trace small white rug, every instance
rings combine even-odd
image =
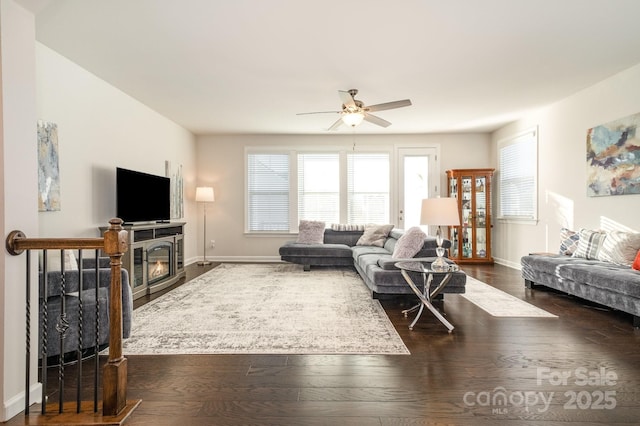
[[[500,317],[542,317],[557,318],[557,316],[513,296],[467,275],[465,291],[461,296],[473,303],[493,316]]]
[[[378,301],[374,299],[357,273],[349,269],[318,268],[305,273],[300,265],[282,264],[223,264],[133,311],[132,336],[124,341],[123,350],[124,355],[158,354],[409,354],[408,350]]]

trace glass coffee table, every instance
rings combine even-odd
[[[452,264],[448,271],[434,271],[430,269],[431,262],[421,261],[402,261],[396,263],[395,266],[400,269],[403,276],[407,283],[418,297],[421,303],[409,309],[401,311],[405,316],[409,313],[418,310],[416,317],[409,326],[409,330],[412,330],[420,317],[425,307],[430,310],[435,317],[444,325],[447,327],[449,334],[454,329],[453,325],[445,319],[443,315],[432,305],[432,300],[443,290],[450,280],[454,272],[459,271],[458,265]],[[417,285],[409,274],[410,271],[422,274],[422,289]],[[435,276],[441,276],[442,278],[440,282],[436,288],[430,291],[432,281]]]

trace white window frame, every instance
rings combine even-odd
[[[339,153],[340,171],[340,192],[339,211],[340,223],[347,223],[347,152],[344,147],[328,146],[320,150],[316,148],[303,149],[293,149],[273,146],[271,147],[245,147],[244,159],[245,163],[245,182],[244,187],[245,195],[244,216],[244,234],[259,235],[297,234],[298,230],[299,219],[298,212],[298,154],[317,153]],[[250,154],[289,154],[289,171],[290,175],[289,184],[289,231],[249,231],[248,192],[248,158]],[[395,170],[393,151],[392,147],[377,148],[368,149],[359,148],[359,153],[380,153],[388,155],[389,163],[389,212],[388,210],[389,224],[393,221],[391,203],[393,196],[394,181],[392,177]]]
[[[499,141],[497,145],[497,190],[497,210],[496,219],[506,223],[532,224],[536,224],[538,220],[538,175],[539,171],[538,166],[538,130],[536,126]],[[502,163],[502,158],[503,150],[508,147],[520,143],[533,143],[532,154],[528,160],[531,161],[533,176],[533,188],[531,193],[533,210],[531,215],[504,215],[502,209],[502,202],[505,196],[503,192],[503,184],[502,182],[503,172],[500,168]]]

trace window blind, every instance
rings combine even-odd
[[[537,178],[537,131],[531,131],[503,143],[499,148],[499,219],[533,220],[537,218],[537,190],[536,186]]]
[[[249,153],[247,159],[247,166],[248,198],[247,202],[248,226],[248,231],[289,231],[289,154],[278,154],[265,153],[253,154]]]
[[[349,153],[347,157],[347,219],[349,224],[362,224],[371,223],[384,224],[389,223],[389,189],[390,185],[389,178],[389,155],[385,153]]]
[[[339,222],[340,212],[340,176],[339,153],[299,153],[297,157],[298,161],[298,219],[325,221],[327,224]]]

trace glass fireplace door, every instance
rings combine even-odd
[[[161,242],[150,247],[147,251],[147,268],[148,286],[168,278],[174,274],[173,267],[173,243],[169,242]]]

